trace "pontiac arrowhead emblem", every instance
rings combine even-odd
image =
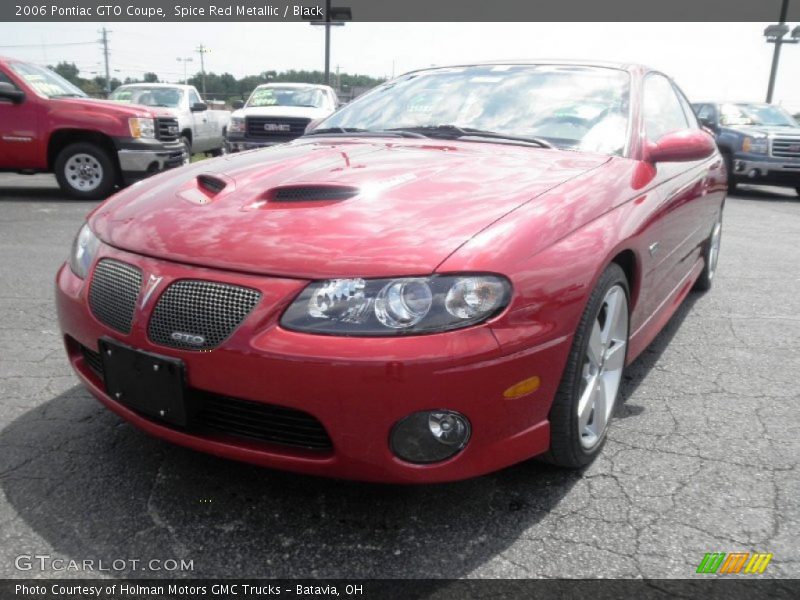
[[[144,294],[140,303],[140,309],[144,308],[164,277],[151,274],[145,286]]]

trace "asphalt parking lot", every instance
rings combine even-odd
[[[760,551],[775,554],[763,577],[800,577],[800,420],[798,370],[800,363],[800,201],[792,190],[745,189],[727,200],[718,278],[710,294],[692,294],[653,344],[628,371],[623,398],[602,457],[582,473],[565,472],[531,461],[488,476],[460,483],[425,487],[378,486],[311,478],[234,463],[174,447],[138,432],[105,409],[79,386],[65,360],[53,307],[53,277],[92,203],[63,200],[51,176],[0,175],[0,534],[0,577],[108,576],[147,577],[691,577],[706,552]],[[94,573],[15,568],[16,556],[45,553],[55,558],[111,562],[126,559],[193,561],[192,572],[123,570]]]

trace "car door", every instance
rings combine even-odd
[[[656,165],[660,202],[656,216],[658,223],[658,240],[649,249],[655,264],[653,282],[655,297],[664,300],[689,272],[699,255],[698,242],[700,237],[706,238],[708,233],[704,231],[707,219],[704,213],[704,206],[701,201],[707,192],[710,166],[710,159],[690,162],[663,162]],[[698,129],[699,125],[690,106],[675,88],[668,78],[658,73],[649,73],[644,82],[643,101],[644,130],[648,142],[655,143],[664,135],[674,131],[692,128]]]
[[[44,153],[40,151],[40,146],[44,142],[40,139],[38,119],[38,103],[29,93],[21,103],[14,103],[9,100],[0,99],[0,169],[15,169],[42,168],[47,165],[40,164]],[[18,89],[22,88],[0,67],[0,82],[10,83]]]

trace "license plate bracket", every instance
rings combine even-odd
[[[139,350],[108,338],[100,338],[99,343],[106,389],[111,398],[153,418],[176,425],[186,427],[188,419],[186,400],[186,388],[185,367],[183,361]]]

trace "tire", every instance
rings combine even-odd
[[[705,264],[703,270],[694,285],[694,291],[704,292],[711,289],[717,266],[721,241],[722,213],[723,212],[721,208],[718,216],[705,243],[705,247],[703,256]]]
[[[723,158],[725,165],[727,173],[728,192],[731,193],[735,191],[737,187],[738,183],[734,175],[733,165],[733,161],[731,155],[727,153],[723,153]]]
[[[61,189],[72,198],[86,200],[93,200],[105,198],[111,193],[117,182],[117,173],[116,166],[106,150],[92,143],[81,142],[68,145],[56,157],[54,168],[57,181]]]
[[[183,143],[186,153],[187,157],[184,163],[185,164],[191,163],[192,151],[192,144],[190,139],[185,135],[181,137],[181,142]]]
[[[609,423],[619,396],[627,352],[629,332],[629,285],[626,277],[619,265],[612,263],[604,271],[590,296],[576,331],[564,373],[549,414],[551,438],[550,448],[540,459],[563,468],[577,469],[586,466],[594,460],[604,445]]]
[[[799,186],[795,188],[796,193],[797,193],[799,197],[800,195],[800,186]]]

